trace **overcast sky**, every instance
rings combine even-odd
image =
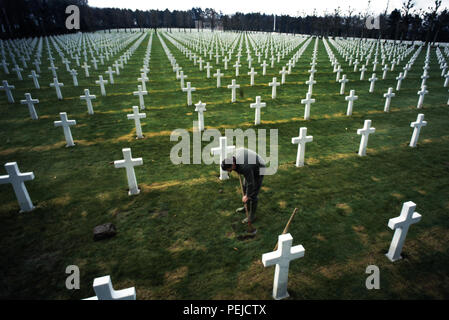
[[[192,7],[211,8],[229,15],[238,11],[243,13],[254,12],[258,12],[270,14],[288,14],[293,16],[312,13],[315,8],[319,15],[326,11],[330,13],[339,6],[343,14],[347,12],[350,7],[355,9],[355,13],[360,12],[366,12],[367,8],[368,0],[198,0],[194,1],[178,0],[165,0],[161,1],[143,0],[88,0],[89,6],[102,7],[110,7],[136,9],[144,10],[155,9],[164,10],[168,8],[170,11],[175,10],[190,10]],[[369,9],[370,13],[379,13],[385,11],[388,0],[372,0]],[[434,4],[434,0],[415,0],[416,8],[426,9]],[[390,11],[396,8],[401,8],[403,0],[390,0],[388,9]],[[449,7],[449,0],[442,0],[442,4],[441,8]]]

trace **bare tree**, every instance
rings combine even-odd
[[[362,30],[361,34],[361,38],[365,37],[364,36],[364,31],[366,22],[369,15],[369,9],[371,2],[371,0],[368,0],[367,4],[367,8],[365,13],[361,20],[361,30]]]
[[[428,7],[429,11],[425,13],[425,15],[424,24],[427,30],[426,35],[425,41],[426,45],[428,44],[430,36],[433,32],[435,34],[434,41],[435,43],[436,36],[438,33],[441,26],[438,22],[438,9],[440,8],[442,0],[435,0],[434,5],[434,7]]]
[[[412,0],[407,0],[402,3],[402,11],[401,28],[400,26],[401,32],[400,38],[401,42],[402,42],[404,38],[408,39],[408,32],[409,28],[411,11],[415,5],[415,2]]]
[[[385,10],[383,14],[383,16],[381,16],[382,21],[380,21],[379,36],[379,38],[383,38],[385,29],[386,29],[385,26],[388,13],[389,4],[390,0],[388,0],[387,3]]]
[[[347,37],[351,35],[353,30],[351,30],[352,28],[352,14],[354,13],[354,9],[349,6],[348,11],[348,13],[345,19],[346,29],[346,35]]]

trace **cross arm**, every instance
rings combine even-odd
[[[264,266],[265,267],[272,266],[280,262],[281,252],[278,248],[278,250],[273,252],[263,254],[262,257],[262,262]]]
[[[0,177],[0,184],[6,184],[11,183],[11,179],[9,175],[3,175],[1,176]]]

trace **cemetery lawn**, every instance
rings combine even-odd
[[[139,101],[131,92],[136,91],[149,35],[145,38],[119,76],[114,75],[115,85],[106,85],[107,96],[103,98],[94,82],[112,64],[113,60],[90,70],[90,78],[85,78],[83,69],[78,68],[79,87],[75,87],[59,56],[53,48],[64,100],[58,102],[54,88],[49,87],[52,78],[44,42],[39,91],[33,87],[28,68],[20,82],[14,73],[1,77],[17,87],[13,92],[16,102],[8,105],[4,91],[0,93],[0,175],[6,174],[3,165],[16,160],[21,172],[34,172],[35,180],[25,182],[36,210],[21,214],[11,185],[0,185],[0,298],[37,299],[80,299],[93,296],[92,279],[110,274],[115,290],[136,286],[137,299],[271,299],[274,267],[264,268],[260,260],[263,253],[271,252],[293,209],[300,208],[290,228],[294,245],[303,244],[306,256],[291,263],[288,287],[291,299],[449,299],[449,137],[447,96],[433,47],[423,110],[416,109],[425,53],[424,48],[392,101],[389,114],[383,112],[385,91],[396,86],[396,77],[415,51],[383,79],[379,65],[374,93],[368,94],[369,81],[359,81],[359,74],[331,47],[349,78],[344,95],[339,95],[339,87],[321,39],[318,48],[318,59],[310,121],[303,121],[304,107],[299,101],[305,98],[314,40],[310,43],[284,85],[277,88],[277,100],[271,100],[271,81],[291,56],[287,56],[264,76],[255,57],[255,86],[250,88],[246,56],[242,56],[236,103],[230,104],[231,91],[225,87],[236,77],[232,60],[222,79],[222,88],[216,89],[216,78],[209,79],[164,36],[164,40],[196,90],[192,93],[193,103],[206,102],[205,129],[251,128],[279,130],[279,167],[276,174],[264,178],[255,225],[259,230],[254,240],[240,241],[236,237],[246,229],[240,222],[244,216],[233,212],[241,203],[240,185],[234,172],[230,180],[220,181],[218,164],[173,165],[170,161],[170,150],[177,142],[170,141],[170,133],[177,128],[192,130],[192,121],[198,120],[194,105],[189,107],[156,33],[153,42],[145,103],[147,118],[142,120],[144,140],[136,140],[134,122],[125,117]],[[423,220],[410,228],[403,250],[403,260],[392,263],[385,257],[394,232],[387,227],[388,220],[399,215],[405,201],[414,201]],[[143,165],[134,168],[141,194],[128,197],[125,169],[114,169],[112,161],[123,159],[122,148],[131,147],[133,158],[143,157]],[[297,136],[300,127],[307,127],[307,134],[313,136],[313,142],[306,144],[305,167],[295,168],[297,146],[290,139]],[[76,147],[66,149],[62,128],[53,126],[60,112],[65,112],[78,123],[71,128]],[[370,118],[377,131],[369,137],[367,157],[357,156],[360,138],[355,132]],[[115,223],[118,233],[113,239],[93,242],[93,227],[107,222]],[[409,125],[423,112],[428,125],[422,129],[417,148],[408,147],[413,130]],[[67,265],[77,265],[80,269],[80,290],[66,290]],[[367,265],[377,265],[380,269],[380,290],[366,290]],[[31,120],[26,105],[19,104],[27,91],[41,102],[35,106],[40,120]],[[267,105],[261,112],[261,124],[254,127],[254,110],[249,107],[258,94]],[[79,100],[86,87],[98,98],[93,101],[94,115],[88,115],[85,101]],[[345,116],[347,103],[344,99],[351,88],[358,96],[352,117]],[[372,75],[372,65],[364,78]]]

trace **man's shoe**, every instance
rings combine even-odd
[[[237,209],[234,211],[237,213],[244,213],[245,211],[245,207],[242,207]]]

